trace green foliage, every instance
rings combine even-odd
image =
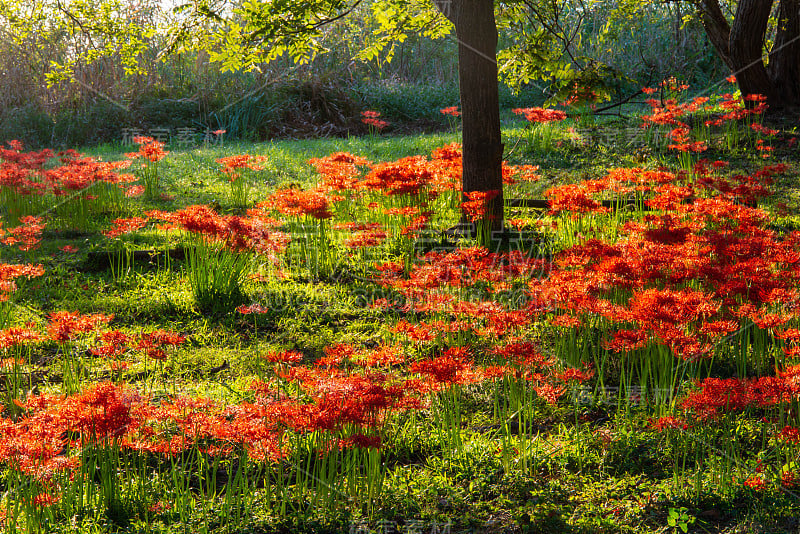
[[[503,44],[497,55],[501,78],[514,88],[521,88],[532,82],[545,83],[552,104],[568,99],[575,91],[594,92],[594,101],[602,101],[612,97],[620,97],[679,72],[682,79],[698,83],[720,68],[720,63],[707,41],[701,26],[680,10],[680,5],[658,5],[633,1],[585,3],[573,0],[561,0],[557,2],[534,1],[508,5],[498,13],[498,26],[502,28]],[[642,37],[647,35],[647,45],[643,46]]]
[[[362,96],[366,109],[380,110],[383,116],[392,121],[399,121],[403,122],[423,119],[446,123],[445,118],[439,110],[446,107],[457,105],[459,99],[458,88],[453,86],[435,86],[429,85],[388,82],[389,83],[366,84],[357,89]]]
[[[201,312],[213,314],[229,313],[247,300],[242,287],[252,268],[252,258],[248,254],[231,251],[219,245],[204,242],[201,236],[190,241],[186,248],[186,257],[185,272],[196,304]]]
[[[678,508],[669,508],[667,522],[668,526],[672,527],[674,533],[680,529],[684,534],[688,532],[690,526],[696,521],[695,517],[691,515],[686,507],[682,507]]]

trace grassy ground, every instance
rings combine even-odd
[[[651,427],[662,408],[643,402],[597,396],[598,384],[571,389],[555,404],[529,393],[524,415],[499,405],[510,394],[496,380],[456,386],[421,409],[390,414],[382,429],[380,496],[360,477],[355,490],[339,479],[355,472],[346,464],[374,465],[376,449],[349,449],[340,455],[323,455],[318,437],[299,439],[289,459],[239,482],[241,455],[218,460],[195,451],[161,457],[144,455],[97,461],[96,472],[88,473],[92,449],[84,448],[80,479],[97,489],[47,507],[24,504],[25,487],[9,459],[0,482],[7,516],[20,500],[18,531],[61,532],[577,532],[797,532],[800,503],[796,491],[779,485],[757,490],[731,480],[779,455],[793,469],[797,444],[780,453],[765,445],[758,409],[725,419],[736,431],[712,425],[684,440]],[[182,236],[150,226],[112,242],[102,234],[116,217],[132,217],[152,209],[172,211],[194,204],[206,204],[225,214],[240,214],[216,159],[244,153],[266,157],[261,171],[252,173],[251,206],[281,188],[309,189],[319,178],[307,160],[343,151],[380,162],[430,152],[459,138],[456,133],[400,137],[335,138],[254,144],[232,143],[187,150],[173,150],[159,165],[159,196],[128,200],[116,212],[96,213],[80,231],[56,227],[46,230],[39,248],[25,253],[9,246],[2,253],[2,262],[41,264],[45,274],[18,284],[7,326],[29,324],[44,330],[54,310],[114,314],[108,327],[131,336],[160,329],[178,333],[186,340],[161,361],[130,353],[121,371],[86,351],[99,343],[92,335],[80,336],[64,345],[49,342],[27,345],[19,394],[64,393],[75,379],[79,392],[91,384],[118,379],[155,400],[194,395],[230,405],[253,400],[252,380],[270,380],[277,366],[263,357],[275,351],[296,350],[307,366],[326,354],[325,349],[340,343],[371,350],[392,337],[389,326],[399,320],[425,317],[365,305],[364,295],[379,291],[365,262],[363,273],[338,270],[330,276],[281,276],[264,264],[241,283],[245,302],[267,303],[268,312],[257,315],[199,309],[187,280],[185,260],[160,258],[117,271],[91,263],[111,251],[180,248]],[[567,123],[535,129],[509,116],[503,132],[510,164],[539,164],[540,181],[508,188],[507,196],[541,198],[546,188],[602,177],[610,167],[677,168],[677,158],[655,147],[638,131],[638,122]],[[793,167],[775,186],[779,194],[763,204],[788,203],[788,213],[772,217],[783,236],[797,226],[797,170]],[[550,354],[564,332],[536,322],[520,332]],[[763,163],[752,147],[726,154],[732,169],[751,172]],[[794,164],[798,148],[787,141],[794,132],[784,130],[771,158]],[[123,159],[126,148],[106,146],[82,151],[107,161]],[[735,458],[726,458],[724,441],[733,434],[738,441]],[[437,218],[442,229],[458,221],[457,210]],[[533,222],[551,220],[533,212],[508,212]],[[283,489],[281,498],[263,496],[270,483]],[[12,373],[6,371],[5,393],[12,391]],[[309,472],[323,479],[320,485],[302,477]],[[61,489],[71,487],[65,478],[54,477]],[[342,495],[323,496],[327,484]],[[436,350],[458,344],[455,337]],[[49,490],[45,477],[37,491]],[[103,454],[118,454],[110,444]],[[9,345],[5,357],[17,355]],[[320,458],[333,463],[327,471]],[[398,257],[389,249],[384,259]],[[716,446],[724,452],[711,458]]]

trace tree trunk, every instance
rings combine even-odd
[[[730,26],[721,9],[718,0],[695,0],[694,4],[700,16],[701,22],[710,41],[725,64],[733,71],[735,70],[731,62],[729,47]]]
[[[781,0],[777,30],[773,46],[770,52],[768,70],[774,86],[774,98],[783,103],[783,107],[800,103],[800,0]]]
[[[720,8],[719,0],[692,0],[700,15],[705,31],[721,58],[736,76],[742,95],[760,94],[766,96],[769,108],[773,111],[800,106],[800,0],[780,0],[777,29],[773,45],[770,51],[768,65],[764,60],[766,31],[774,0],[739,0],[733,22],[730,26]]]
[[[729,47],[731,61],[742,95],[760,94],[766,96],[769,102],[775,98],[775,91],[762,58],[767,25],[773,1],[760,0],[739,0],[729,38]]]
[[[462,113],[462,144],[463,148],[462,187],[464,192],[497,190],[501,193],[490,201],[487,215],[494,229],[501,229],[503,224],[502,165],[503,145],[501,139],[499,111],[498,76],[496,53],[498,37],[494,15],[494,0],[437,0],[436,5],[449,20],[454,24],[458,41],[459,67],[459,84]]]

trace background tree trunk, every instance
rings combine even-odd
[[[717,0],[696,0],[694,3],[707,36],[722,60],[733,71],[734,69],[730,57],[729,45],[730,27]]]
[[[789,106],[796,106],[800,101],[800,0],[782,0],[780,4],[778,27],[772,49],[769,56],[768,71],[774,86],[775,98]]]
[[[736,76],[742,95],[759,94],[766,96],[769,107],[773,111],[800,106],[800,0],[780,0],[777,30],[772,48],[769,52],[769,61],[765,65],[765,36],[774,0],[739,0],[733,22],[730,26],[722,11],[718,0],[693,0],[708,37],[722,59]]]
[[[739,0],[733,23],[730,30],[729,45],[731,63],[737,79],[742,95],[757,94],[765,95],[769,101],[775,99],[774,88],[762,59],[767,24],[773,1],[755,0]]]

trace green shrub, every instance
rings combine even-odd
[[[50,145],[53,123],[46,113],[36,105],[29,105],[19,108],[11,108],[0,111],[0,143],[10,140],[15,139],[23,142],[25,147],[32,150],[45,147]]]

